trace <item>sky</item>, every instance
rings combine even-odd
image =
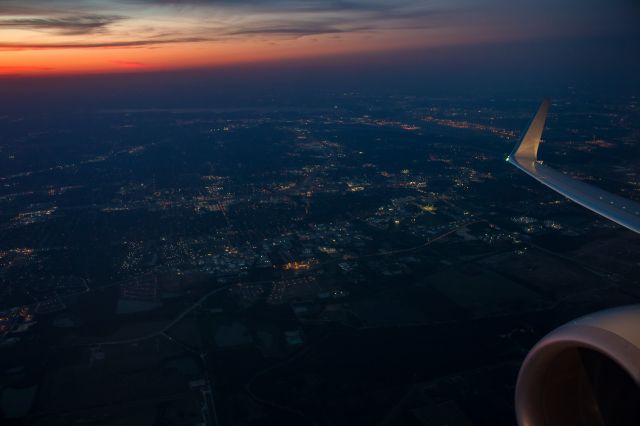
[[[640,3],[635,0],[249,0],[0,0],[0,76],[39,76],[155,72],[175,70],[206,69],[252,64],[304,62],[320,64],[329,61],[348,61],[356,57],[382,64],[393,59],[410,65],[413,56],[432,57],[435,64],[448,61],[450,67],[461,66],[460,55],[471,57],[476,65],[482,67],[481,51],[490,60],[509,66],[509,60],[494,46],[508,46],[507,55],[544,44],[558,56],[546,55],[545,59],[563,61],[568,53],[579,51],[586,58],[590,57],[589,46],[598,46],[599,51],[606,53],[608,61],[620,59],[622,66],[636,52],[640,23]],[[528,58],[514,55],[514,60],[521,62]]]

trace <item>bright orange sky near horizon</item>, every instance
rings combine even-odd
[[[586,32],[591,16],[574,16],[572,9],[557,9],[555,15],[536,22],[531,15],[539,1],[526,0],[517,8],[509,7],[507,0],[483,0],[479,3],[469,0],[402,1],[374,0],[363,1],[311,0],[251,0],[246,2],[226,0],[94,0],[81,1],[61,0],[5,0],[0,3],[0,75],[47,75],[127,72],[209,67],[233,64],[328,56],[418,48],[435,48],[493,42],[503,42]]]
[[[0,51],[0,74],[57,74],[160,70],[203,67],[255,62],[272,61],[282,59],[318,57],[340,55],[356,52],[380,51],[411,47],[412,43],[394,35],[387,34],[383,37],[357,34],[338,37],[326,35],[296,39],[243,39],[224,41],[207,41],[168,43],[155,46],[92,47],[88,48],[16,48]]]
[[[478,42],[478,39],[468,40],[450,37],[443,40],[431,38],[430,43],[413,43],[406,34],[362,35],[350,35],[338,37],[324,35],[299,39],[263,39],[233,40],[222,42],[210,41],[171,43],[154,46],[71,48],[47,48],[9,49],[0,52],[0,74],[61,74],[145,71],[208,67],[246,63],[335,56],[354,53],[378,52],[426,46],[441,47],[449,44]]]

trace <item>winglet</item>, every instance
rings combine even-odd
[[[542,133],[544,129],[546,118],[550,104],[549,100],[545,98],[541,104],[537,112],[526,131],[521,138],[519,142],[514,148],[510,156],[510,161],[520,162],[524,164],[536,161],[538,149],[541,139]]]

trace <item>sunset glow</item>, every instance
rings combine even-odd
[[[5,1],[0,4],[0,74],[29,74],[38,75],[82,73],[129,72],[216,66],[230,64],[340,55],[355,53],[392,51],[400,49],[439,47],[551,37],[558,33],[579,34],[595,31],[589,24],[591,17],[558,14],[563,23],[546,20],[537,23],[526,15],[535,12],[535,2],[530,2],[530,8],[521,6],[519,14],[511,14],[508,5],[498,0],[487,1],[481,8],[466,0],[425,2],[407,1],[392,2],[381,0],[362,2],[276,0],[240,2],[222,1],[149,0],[47,1],[23,1]]]

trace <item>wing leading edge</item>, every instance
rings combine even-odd
[[[545,99],[542,103],[528,128],[506,160],[541,183],[580,205],[617,223],[635,232],[640,234],[640,204],[571,178],[543,164],[537,160],[537,153],[549,106],[549,100]]]

